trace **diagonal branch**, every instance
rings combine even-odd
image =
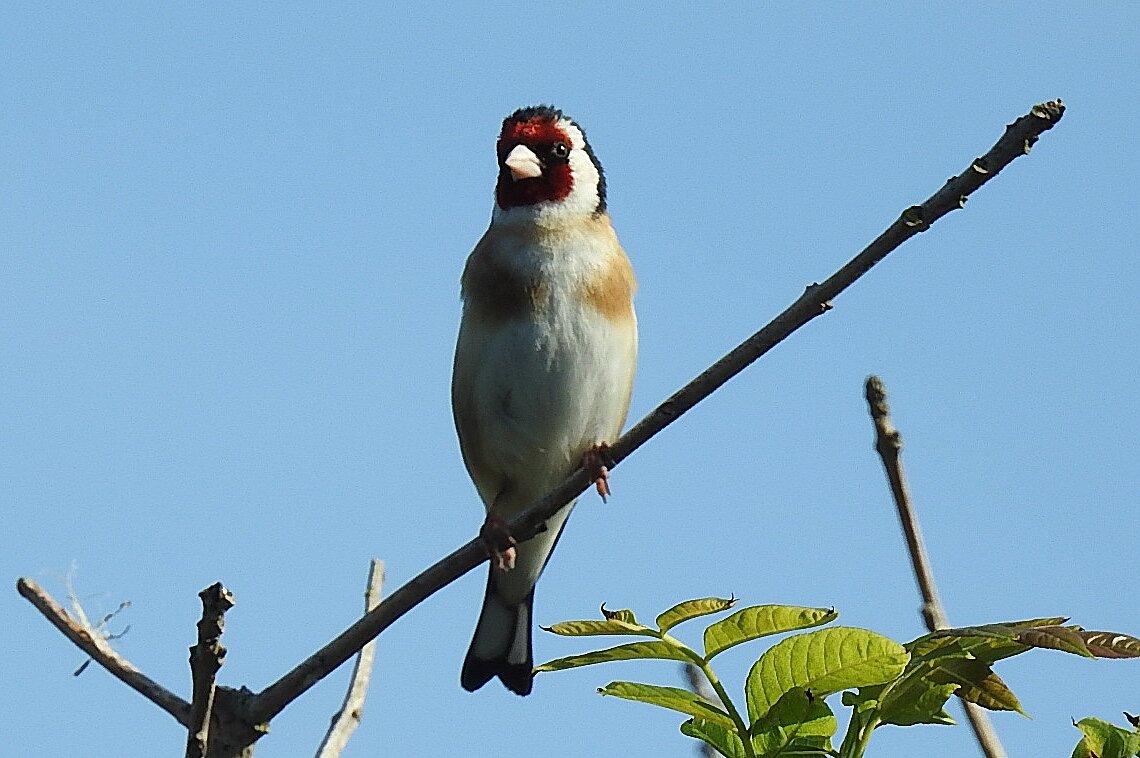
[[[75,620],[33,580],[21,577],[17,582],[17,591],[30,602],[74,644],[113,675],[173,716],[181,724],[188,727],[190,722],[190,704],[152,680],[114,650],[103,636]]]
[[[882,460],[896,505],[915,575],[923,600],[922,615],[928,631],[933,632],[950,626],[937,592],[933,571],[924,543],[900,458],[902,446],[901,436],[890,418],[885,388],[879,376],[870,376],[866,381],[865,394],[876,429],[876,449]],[[981,749],[987,758],[1006,758],[1006,753],[984,709],[973,703],[963,700],[962,704]]]
[[[830,309],[831,301],[895,249],[951,211],[963,207],[966,198],[1032,146],[1042,133],[1056,125],[1066,109],[1060,99],[1039,105],[1007,127],[1003,135],[985,155],[973,161],[963,173],[952,178],[922,204],[909,208],[867,247],[823,283],[811,285],[790,307],[665,401],[610,447],[613,468],[672,422],[808,322]],[[251,699],[248,715],[252,721],[268,721],[299,695],[343,663],[415,605],[486,560],[484,545],[476,539],[467,543],[408,582],[377,607],[291,671]],[[591,476],[579,468],[563,483],[508,524],[512,535],[529,535],[566,503],[581,494],[592,482]]]

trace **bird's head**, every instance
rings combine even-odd
[[[533,219],[539,216],[563,218],[604,213],[606,207],[605,182],[603,171],[580,126],[560,111],[550,106],[541,105],[519,109],[505,119],[497,144],[499,172],[496,190],[495,218],[506,220],[513,215]]]

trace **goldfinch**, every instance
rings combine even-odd
[[[494,532],[584,464],[596,471],[599,494],[607,494],[604,446],[617,438],[626,419],[634,377],[638,342],[633,300],[636,284],[630,261],[619,243],[607,211],[605,174],[581,127],[556,108],[541,105],[519,109],[505,119],[497,142],[498,176],[490,226],[469,256],[462,277],[463,309],[453,368],[452,405],[463,460],[488,513],[483,533]],[[555,514],[536,537],[501,551],[488,540],[493,556],[483,606],[460,677],[463,688],[472,692],[497,676],[507,688],[520,695],[530,694],[533,685],[532,618],[534,588],[564,527],[573,502]]]

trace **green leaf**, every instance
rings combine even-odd
[[[657,636],[656,631],[642,625],[614,619],[602,621],[593,620],[570,621],[557,623],[549,627],[541,627],[546,631],[565,636],[629,635]]]
[[[741,738],[734,729],[728,729],[718,724],[706,720],[694,718],[681,723],[680,729],[683,734],[703,741],[728,758],[746,758],[747,754]]]
[[[938,663],[911,658],[902,674],[889,683],[859,688],[857,693],[844,692],[843,703],[855,707],[855,712],[860,713],[873,709],[877,710],[882,723],[906,726],[917,724],[952,724],[956,722],[942,709],[946,702],[958,687],[957,683],[935,681],[931,676]]]
[[[705,615],[716,613],[729,609],[736,603],[736,599],[702,598],[682,602],[665,611],[656,618],[656,622],[661,633],[665,633],[673,627],[685,621]]]
[[[1022,630],[1017,633],[1017,641],[1034,647],[1059,650],[1086,657],[1095,657],[1086,645],[1078,630],[1070,627],[1058,626],[1046,626]]]
[[[765,652],[749,672],[746,684],[749,719],[754,722],[765,715],[784,693],[795,687],[802,687],[820,698],[841,690],[883,683],[895,678],[903,671],[910,656],[900,644],[870,631],[847,627],[837,627],[796,635],[781,641]]]
[[[1084,735],[1072,756],[1083,758],[1094,756],[1098,758],[1131,758],[1140,753],[1140,734],[1116,726],[1096,718],[1085,718],[1075,724]]]
[[[883,692],[886,688],[882,686],[870,688],[872,694],[878,693],[882,698],[879,707],[882,723],[903,726],[919,724],[932,724],[953,725],[955,721],[944,710],[945,703],[959,686],[952,683],[937,683],[923,676],[917,675],[904,678],[887,692]],[[866,692],[867,688],[861,688],[860,693]]]
[[[651,641],[629,643],[615,647],[583,654],[556,659],[536,667],[535,672],[564,670],[583,666],[612,661],[638,659],[659,659],[691,662],[682,650],[673,645],[657,640]]]
[[[1021,629],[1034,627],[1062,625],[1069,620],[1069,617],[1046,617],[1040,618],[1016,621],[1004,622],[989,625],[989,626],[1006,627],[1012,629]]]
[[[1088,650],[1095,656],[1099,658],[1135,658],[1140,657],[1140,640],[1130,636],[1111,632],[1081,631],[1077,634],[1083,639]]]
[[[620,621],[635,625],[638,623],[632,610],[624,609],[613,611],[606,609],[603,602],[600,611],[605,619],[611,621]]]
[[[621,681],[615,681],[597,691],[602,694],[655,705],[728,727],[734,727],[734,723],[729,715],[715,705],[706,701],[690,691],[684,689]]]
[[[784,755],[805,750],[820,752],[831,749],[830,739],[837,729],[837,722],[831,710],[821,697],[816,697],[802,688],[795,687],[784,694],[763,718],[759,719],[751,729],[753,747],[758,756]]]
[[[945,703],[952,694],[957,694],[964,699],[994,710],[1015,710],[1024,714],[1017,699],[986,662],[972,657],[949,646],[937,651],[943,654],[912,658],[902,675],[885,687],[864,688],[860,691],[863,697],[878,697],[881,715],[884,723],[904,726],[923,723],[938,724],[954,724],[953,720],[944,710]]]
[[[1001,625],[981,626],[942,630],[920,637],[905,646],[916,658],[928,658],[954,655],[973,656],[990,663],[1027,651],[1030,647],[1016,641],[1017,631],[1012,627]]]
[[[704,633],[705,654],[706,660],[735,645],[769,635],[814,627],[834,620],[839,615],[832,609],[826,609],[776,605],[760,605],[742,609],[728,617],[709,626]]]
[[[1018,640],[1022,631],[1045,627],[1050,629],[1067,620],[1064,616],[1035,619],[940,630],[917,639],[905,645],[914,657],[925,658],[957,654],[967,654],[990,663],[1025,652],[1032,646]]]
[[[1068,619],[1061,617],[1047,618],[938,631],[917,639],[906,646],[916,658],[945,655],[957,652],[967,653],[989,663],[1018,654],[1032,647],[1060,650],[1085,657],[1122,658],[1140,657],[1140,639],[1117,633],[1084,631],[1078,627],[1060,625]]]
[[[974,703],[989,710],[1015,711],[1028,718],[1018,699],[1000,677],[985,662],[974,659],[953,659],[942,662],[937,675],[950,677],[946,680],[961,684],[955,693],[964,700]]]

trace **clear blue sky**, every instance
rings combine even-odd
[[[600,602],[651,616],[681,598],[735,593],[744,602],[836,606],[843,622],[908,640],[922,633],[919,604],[861,394],[866,374],[883,375],[907,444],[904,455],[949,616],[960,625],[1064,613],[1087,627],[1140,633],[1136,597],[1138,454],[1137,174],[1140,14],[1128,4],[1013,3],[934,6],[757,4],[617,10],[609,3],[459,4],[127,3],[17,3],[0,10],[0,551],[3,670],[0,725],[10,755],[179,755],[185,738],[173,720],[97,668],[71,678],[83,657],[12,590],[16,576],[31,575],[59,595],[73,561],[76,589],[93,615],[131,600],[119,649],[148,674],[185,696],[199,589],[221,579],[239,600],[228,619],[223,683],[262,688],[357,617],[369,558],[385,559],[391,589],[474,535],[483,513],[460,461],[447,398],[462,262],[489,219],[495,168],[493,144],[501,118],[517,106],[553,102],[583,123],[608,173],[612,216],[638,274],[642,349],[631,422],[772,316],[983,152],[1032,103],[1062,96],[1070,107],[1060,126],[959,210],[892,256],[813,323],[617,469],[611,504],[581,503],[536,596],[539,623],[595,616]],[[541,676],[526,700],[492,686],[472,696],[459,690],[458,673],[484,588],[482,568],[443,591],[382,635],[365,720],[346,755],[693,755],[672,714],[594,695],[594,688],[620,678],[680,685],[672,666],[631,664]],[[1001,713],[994,720],[1011,755],[1068,755],[1078,736],[1069,718],[1139,710],[1136,661],[1090,661],[1041,651],[998,667],[1034,720]],[[258,756],[310,756],[342,694],[346,670],[319,685],[277,719]],[[974,755],[966,726],[881,730],[875,755]],[[737,689],[759,644],[725,654],[721,675]],[[538,633],[540,661],[582,650],[581,642]]]

